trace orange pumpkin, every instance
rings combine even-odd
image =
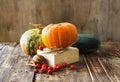
[[[42,31],[42,41],[46,47],[51,48],[65,48],[72,45],[76,40],[77,39],[77,35],[78,33],[76,28],[73,24],[69,23],[60,23],[56,24],[51,24],[45,27]]]

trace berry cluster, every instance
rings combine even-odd
[[[63,68],[67,67],[67,63],[65,62],[63,62],[61,67],[59,64],[57,64],[53,67],[46,65],[48,64],[43,63],[42,65],[40,64],[36,64],[34,68],[34,72],[37,73],[39,72],[44,73],[52,74],[54,72],[59,71]],[[71,64],[73,65],[70,65],[70,68],[71,70],[76,68],[75,65]]]

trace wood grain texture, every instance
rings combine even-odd
[[[0,60],[0,82],[31,82],[33,81],[34,73],[33,71],[32,73],[32,69],[34,69],[30,67],[25,65],[26,58],[21,50],[19,45],[15,43],[13,44],[10,43],[6,44],[2,43],[1,45],[4,46],[0,51],[0,56],[1,54],[0,58],[1,62]]]
[[[80,61],[73,64],[76,65],[76,69],[72,70],[70,70],[69,65],[65,68],[64,67],[61,71],[55,72],[54,71],[52,75],[45,73],[40,73],[34,74],[33,71],[33,67],[27,66],[26,67],[26,63],[27,59],[22,51],[18,43],[0,43],[0,78],[0,82],[119,82],[120,80],[120,42],[108,42],[106,43],[102,43],[101,47],[97,52],[89,54],[80,54]]]
[[[20,37],[23,33],[24,32],[29,29],[32,28],[28,23],[30,22],[35,23],[40,23],[44,25],[45,26],[49,24],[50,23],[54,23],[65,22],[67,21],[72,23],[76,25],[78,28],[79,33],[86,33],[93,34],[99,37],[101,41],[120,41],[120,31],[119,33],[120,27],[119,29],[120,23],[119,24],[120,18],[120,0],[18,0],[0,0],[0,34],[1,36],[0,41],[6,41],[4,42],[11,41],[15,41],[19,42],[19,39]]]
[[[118,55],[120,55],[120,43],[113,43],[109,42],[111,43],[104,43],[104,45],[102,45],[99,51],[95,53],[87,54],[81,54],[80,56],[80,60],[81,58],[80,62],[76,63],[73,63],[77,66],[76,70],[71,70],[70,71],[69,66],[61,71],[60,72],[56,72],[52,74],[54,75],[42,74],[41,73],[36,75],[35,82],[43,82],[47,81],[50,82],[48,81],[57,82],[61,81],[64,82],[118,82],[120,81],[120,77],[119,74],[120,76],[119,69],[120,65],[119,64],[120,59]],[[117,55],[114,54],[117,53]],[[113,58],[115,57],[116,59]]]

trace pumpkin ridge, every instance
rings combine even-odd
[[[53,46],[53,32],[49,32],[52,31],[52,27],[51,29],[46,30],[48,31],[47,34],[48,38],[47,36],[47,41],[49,45],[49,46]],[[51,43],[48,42],[51,41]]]
[[[64,47],[64,41],[65,43],[64,39],[65,35],[64,34],[64,29],[61,27],[59,27],[59,39],[61,40],[59,40],[62,47]]]
[[[51,42],[52,46],[56,48],[57,47],[59,47],[59,43],[58,32],[58,28],[60,27],[55,28],[54,26],[52,29],[52,33],[51,31],[52,35],[53,36],[51,36],[53,40],[53,42]]]
[[[63,25],[64,26],[60,28],[63,28],[65,33],[64,34],[63,40],[65,41],[63,41],[64,43],[63,47],[67,47],[69,43],[70,39],[69,38],[68,30],[69,28]]]
[[[48,28],[49,27],[45,28],[42,30],[42,38],[45,38],[41,40],[43,41],[41,42],[44,42],[44,45],[45,43],[48,48],[49,44],[47,38],[47,34]]]
[[[60,30],[59,32],[60,28],[59,26],[58,29],[58,37],[59,41],[58,39],[59,43],[58,41],[60,47],[61,46],[62,46],[61,42],[60,38],[61,40],[60,35]]]
[[[69,35],[68,34],[69,38],[68,41],[69,39],[68,43],[71,44],[72,39],[71,38],[72,32],[67,30],[67,31]],[[70,29],[71,31],[71,28],[67,28]]]
[[[71,37],[75,39],[71,39],[71,43],[70,43],[72,46],[73,42],[75,42],[77,38],[77,33],[78,33],[74,25],[73,24],[71,28],[70,28],[72,33],[73,32],[76,34],[72,35],[71,33]],[[70,27],[70,26],[69,25],[69,27]],[[75,31],[76,31],[76,32],[75,33]]]
[[[47,32],[51,29],[50,28],[49,26],[47,30],[46,29],[47,36],[46,34],[46,39],[48,43],[48,47],[50,47],[51,43],[50,45],[48,34],[49,36],[49,32]]]

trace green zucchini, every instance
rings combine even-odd
[[[78,34],[77,41],[71,46],[76,47],[79,49],[79,53],[83,53],[83,54],[87,53],[91,53],[97,51],[99,49],[100,45],[100,41],[96,36],[89,34]]]

